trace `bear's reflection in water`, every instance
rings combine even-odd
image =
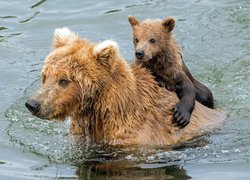
[[[200,137],[188,142],[172,146],[161,146],[163,147],[153,146],[149,147],[147,146],[143,146],[139,147],[135,146],[122,147],[116,146],[103,146],[95,147],[91,156],[87,158],[90,160],[83,162],[78,162],[76,174],[79,179],[178,179],[182,180],[191,179],[191,177],[187,174],[185,169],[178,162],[184,160],[179,156],[183,149],[192,148],[202,147],[208,144],[207,136],[202,136]],[[160,155],[166,153],[166,157],[163,159],[158,159]],[[175,152],[179,152],[176,155]]]
[[[191,179],[191,177],[187,175],[186,170],[181,167],[177,165],[165,166],[158,164],[154,164],[148,165],[146,164],[136,165],[132,163],[125,162],[111,163],[105,163],[91,162],[91,163],[78,166],[78,168],[76,172],[78,179],[160,179],[177,179],[184,180]]]

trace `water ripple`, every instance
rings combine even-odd
[[[30,17],[26,19],[19,22],[20,23],[25,23],[30,21],[36,17],[40,12],[38,11],[36,12]]]
[[[38,6],[39,6],[45,2],[47,1],[45,0],[40,0],[40,1],[30,7],[32,9]]]

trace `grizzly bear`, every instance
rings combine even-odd
[[[173,109],[178,101],[178,97],[172,92],[158,86],[154,78],[147,69],[137,65],[130,66],[123,58],[120,53],[116,42],[108,40],[95,44],[81,38],[76,34],[67,28],[62,28],[55,31],[53,43],[53,49],[46,59],[41,74],[41,87],[25,104],[32,114],[42,119],[54,119],[63,120],[69,116],[71,120],[71,134],[82,137],[79,139],[90,140],[87,142],[116,145],[166,145],[173,144],[188,140],[208,130],[209,125],[213,127],[218,123],[225,119],[226,115],[222,111],[210,109],[198,103],[196,103],[189,125],[182,129],[170,120],[173,114]]]
[[[144,67],[150,70],[155,78],[161,86],[165,86],[168,90],[176,92],[178,97],[180,100],[176,106],[174,110],[174,118],[178,125],[184,127],[188,124],[190,120],[190,116],[193,110],[195,103],[195,99],[199,102],[206,106],[210,108],[214,108],[213,101],[213,96],[210,90],[206,86],[202,84],[193,77],[189,71],[183,60],[181,49],[172,34],[172,31],[175,25],[175,20],[172,18],[167,18],[163,20],[147,20],[140,22],[134,16],[129,16],[128,19],[132,27],[133,31],[133,39],[135,50],[135,57],[136,59],[135,63],[140,64]]]

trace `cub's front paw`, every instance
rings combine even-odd
[[[190,113],[186,107],[184,106],[186,105],[184,105],[179,102],[176,106],[174,110],[174,119],[179,126],[184,127],[189,124],[190,120]]]

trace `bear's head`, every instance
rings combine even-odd
[[[160,54],[165,52],[171,43],[172,39],[171,33],[174,28],[175,24],[175,20],[174,19],[170,17],[163,20],[159,20],[159,19],[154,20],[148,19],[142,22],[139,21],[139,20],[132,16],[128,16],[128,19],[133,31],[133,41],[135,49],[135,56],[136,60],[140,63],[147,62],[152,59],[153,59],[157,56],[162,55]]]
[[[35,95],[28,100],[25,105],[33,115],[43,119],[56,119],[63,120],[67,117],[76,115],[76,113],[80,113],[85,108],[90,108],[94,101],[100,96],[104,88],[107,88],[107,84],[111,81],[116,65],[119,54],[118,46],[116,42],[109,40],[104,41],[98,44],[92,44],[86,40],[82,39],[67,28],[55,29],[53,44],[53,49],[46,59],[41,74],[41,87],[35,94]]]

